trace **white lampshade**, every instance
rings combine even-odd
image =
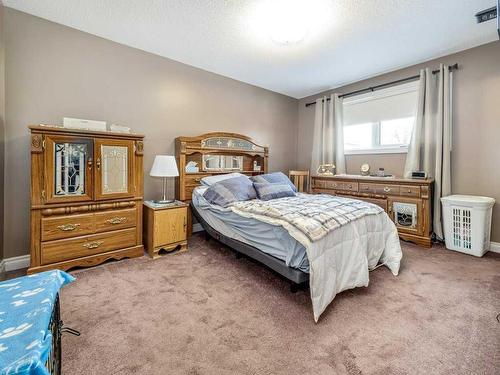
[[[174,156],[166,155],[156,155],[153,165],[150,171],[150,177],[174,177],[179,176],[178,170],[175,158]]]

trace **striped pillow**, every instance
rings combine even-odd
[[[297,190],[295,186],[285,174],[281,172],[275,172],[273,173],[265,174],[253,176],[250,178],[253,182],[260,183],[277,183],[286,184],[290,185],[290,186],[295,193]]]
[[[209,203],[221,206],[226,207],[232,203],[239,201],[244,201],[256,198],[256,192],[250,179],[246,176],[240,176],[220,181],[210,186],[205,192],[203,196]]]
[[[295,196],[295,193],[289,184],[285,183],[260,183],[254,182],[254,187],[257,193],[258,198],[265,201],[273,199],[281,198],[286,197],[291,197]]]

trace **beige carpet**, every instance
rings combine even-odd
[[[495,318],[500,311],[500,255],[488,253],[484,258],[476,258],[436,247],[426,250],[410,244],[403,244],[404,256],[400,276],[394,277],[384,266],[372,272],[370,286],[340,293],[316,325],[313,320],[308,290],[290,294],[287,282],[249,259],[236,259],[231,251],[214,241],[205,242],[201,234],[191,237],[189,253],[166,256],[156,261],[145,258],[108,263],[98,267],[72,272],[78,279],[62,291],[62,310],[64,323],[81,331],[81,337],[65,335],[63,339],[63,374],[368,374],[500,374],[500,325]]]

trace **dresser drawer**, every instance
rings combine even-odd
[[[52,217],[42,218],[41,223],[41,237],[42,241],[46,241],[67,238],[79,236],[94,233],[95,226],[93,216],[93,214],[82,214],[80,215],[75,215],[60,217]]]
[[[315,188],[322,189],[326,187],[326,182],[325,180],[321,180],[313,179],[313,184],[312,182],[313,188]]]
[[[356,182],[348,182],[330,181],[326,181],[325,188],[330,189],[346,191],[358,191],[358,187],[360,185]]]
[[[403,185],[404,186],[400,186],[400,194],[401,196],[416,197],[420,197],[420,188],[419,186],[415,186]]]
[[[44,242],[41,245],[41,260],[42,264],[48,264],[82,257],[106,252],[136,245],[136,231],[134,227],[129,229],[119,230],[112,232],[108,232],[100,234],[78,237],[70,239],[66,239]]]
[[[399,195],[400,191],[400,187],[397,185],[383,184],[361,183],[359,185],[359,191],[363,193],[370,193],[382,195]]]
[[[136,208],[120,210],[115,211],[98,213],[95,214],[95,232],[102,232],[120,229],[127,228],[135,226],[136,222]]]

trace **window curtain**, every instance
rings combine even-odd
[[[335,174],[342,174],[346,173],[344,153],[343,128],[343,110],[342,101],[337,94],[332,94],[329,101],[326,96],[316,100],[313,140],[313,146],[311,158],[311,173],[315,174],[320,164],[335,164]]]
[[[419,93],[416,118],[405,164],[404,176],[410,179],[412,171],[425,171],[429,177],[434,178],[433,215],[433,231],[438,239],[444,240],[442,221],[441,197],[451,194],[452,108],[452,74],[447,66],[440,65],[439,73],[433,74],[429,68],[421,70],[420,74]]]

